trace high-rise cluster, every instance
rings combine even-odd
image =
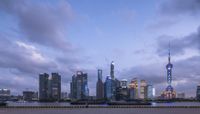
[[[139,99],[152,99],[154,94],[152,93],[155,91],[152,85],[146,84],[148,83],[144,80],[141,80],[140,85],[140,90],[139,88],[139,84],[137,78],[135,78],[129,83],[127,79],[122,79],[120,82],[119,80],[115,78],[114,73],[114,63],[112,60],[110,67],[110,76],[107,76],[105,81],[103,84],[102,77],[102,71],[100,68],[98,71],[98,77],[96,90],[97,99],[104,99],[102,98],[109,100],[122,100]],[[104,92],[104,97],[103,95]]]
[[[39,100],[42,101],[58,101],[60,100],[61,92],[61,76],[57,73],[52,73],[52,74],[50,77],[49,74],[45,73],[44,74],[40,74],[39,77]]]

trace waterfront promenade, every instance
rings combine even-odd
[[[90,106],[87,108],[84,106],[66,106],[49,106],[51,107],[45,106],[41,107],[31,106],[27,107],[25,106],[21,107],[1,107],[0,110],[0,114],[199,114],[200,112],[200,106],[153,106],[155,107],[149,106]]]
[[[74,108],[68,109],[70,108],[1,108],[0,110],[0,114],[199,114],[200,112],[200,108],[80,108],[76,109]]]

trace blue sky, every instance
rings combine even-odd
[[[177,92],[185,92],[187,96],[195,96],[196,86],[199,82],[199,67],[200,47],[199,26],[200,4],[198,0],[107,0],[25,0],[13,1],[11,0],[0,0],[0,37],[1,41],[0,46],[0,70],[2,75],[0,76],[2,88],[10,88],[13,94],[19,94],[28,87],[31,90],[38,91],[38,74],[45,72],[49,73],[54,72],[59,72],[62,76],[62,91],[69,91],[69,84],[71,77],[78,69],[88,73],[90,93],[90,95],[95,95],[95,89],[97,77],[97,68],[103,69],[103,77],[109,74],[109,65],[111,61],[115,61],[115,76],[120,80],[125,78],[129,80],[135,78],[144,79],[155,86],[157,95],[166,88],[166,73],[165,66],[167,62],[168,43],[171,42],[172,62],[174,64],[173,75],[173,85]]]

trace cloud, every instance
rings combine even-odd
[[[196,16],[200,13],[200,1],[198,0],[166,0],[165,2],[161,4],[160,8],[160,12],[161,14],[170,15],[175,15],[173,16],[178,15],[187,14],[191,15]]]
[[[158,55],[162,56],[168,54],[167,52],[169,47],[169,41],[171,45],[172,53],[174,55],[181,55],[185,54],[185,50],[188,49],[192,49],[196,50],[195,49],[200,51],[200,27],[199,27],[196,32],[192,33],[187,36],[181,37],[182,38],[177,38],[170,36],[164,35],[159,37],[158,40],[158,46],[157,51]]]
[[[55,64],[42,55],[41,53],[32,46],[18,41],[16,42],[12,42],[8,40],[5,38],[1,37],[1,41],[0,46],[1,44],[0,53],[1,53],[0,60],[0,67],[2,68],[15,69],[20,72],[23,73],[37,73],[44,72],[56,67],[56,64]],[[9,48],[8,46],[9,44]]]
[[[20,94],[21,91],[26,89],[27,88],[31,89],[32,90],[38,91],[38,77],[39,73],[44,73],[44,72],[48,73],[57,72],[62,75],[62,83],[63,91],[69,90],[69,87],[66,88],[66,84],[68,84],[71,79],[71,77],[75,72],[77,69],[76,67],[79,62],[79,58],[67,58],[59,60],[56,58],[61,58],[59,54],[50,58],[48,53],[47,52],[43,53],[42,52],[41,50],[30,43],[26,43],[22,41],[8,40],[11,39],[1,34],[0,35],[1,40],[0,45],[0,70],[2,73],[2,75],[0,75],[1,85],[4,89],[5,88],[11,89],[13,95],[14,94]]]
[[[5,32],[0,30],[0,40],[1,38],[0,47],[0,71],[7,72],[7,76],[3,78],[2,82],[7,82],[6,83],[2,83],[2,87],[8,88],[15,92],[19,93],[26,87],[37,90],[38,82],[38,74],[46,72],[46,73],[57,72],[61,74],[62,78],[62,87],[66,90],[64,85],[70,81],[73,73],[76,69],[77,64],[80,63],[78,56],[78,50],[72,45],[68,39],[67,34],[69,24],[73,22],[75,15],[70,5],[67,1],[63,0],[54,2],[50,1],[21,0],[19,1],[6,0],[0,2],[0,12],[7,17],[13,21],[12,24],[12,28]],[[26,82],[29,81],[29,82],[35,80],[35,82],[31,84]],[[17,35],[12,35],[16,32],[17,30]],[[17,83],[12,83],[14,79]],[[0,78],[4,77],[1,74]],[[8,32],[10,34],[4,34]],[[17,86],[19,88],[14,88]]]
[[[18,30],[24,37],[27,40],[41,45],[50,47],[64,51],[68,51],[71,50],[72,46],[67,40],[67,27],[72,20],[73,20],[74,16],[72,9],[69,3],[65,1],[60,1],[52,6],[50,2],[45,2],[45,4],[38,3],[37,1],[32,1],[20,0],[20,2],[18,1],[6,0],[0,2],[0,9],[7,14],[11,15],[12,16],[17,20]]]

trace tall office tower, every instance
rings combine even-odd
[[[197,86],[196,95],[196,99],[199,100],[200,100],[200,85]]]
[[[171,57],[170,48],[170,44],[169,47],[168,60],[168,64],[166,65],[167,73],[167,83],[168,85],[164,92],[163,92],[161,96],[165,99],[171,99],[176,97],[176,93],[173,88],[171,84],[172,84],[172,72],[173,64],[171,62]]]
[[[44,101],[49,99],[49,94],[48,96],[49,91],[48,93],[49,81],[49,75],[46,73],[42,74],[39,74],[39,99],[40,101]]]
[[[131,99],[138,99],[139,98],[138,95],[138,82],[137,78],[133,78],[135,79],[132,79],[129,85],[129,89],[130,93],[129,92],[130,96],[129,94],[130,98]]]
[[[102,70],[100,69],[98,69],[98,78],[96,86],[96,95],[97,99],[103,99],[104,97],[104,84],[102,80]]]
[[[104,95],[107,100],[111,100],[113,96],[113,89],[112,91],[113,82],[112,78],[109,76],[107,76],[104,84]]]
[[[49,81],[50,83],[50,89],[49,87],[50,93],[50,98],[53,100],[60,100],[61,98],[61,76],[57,73],[52,73],[52,75]]]
[[[147,99],[147,82],[145,80],[141,80],[140,85],[140,98],[143,99]]]
[[[116,100],[127,100],[129,97],[129,91],[127,83],[127,79],[122,79],[120,82],[120,86],[116,88]]]
[[[147,99],[153,99],[154,98],[154,94],[153,91],[154,93],[153,86],[154,85],[149,84],[147,86]]]
[[[112,80],[114,80],[115,76],[114,78],[114,61],[111,62],[110,71],[110,75]]]
[[[72,81],[70,86],[71,90],[71,98],[74,99],[87,99],[89,95],[88,82],[87,77],[87,73],[83,73],[82,71],[78,71],[75,75],[72,76]]]

